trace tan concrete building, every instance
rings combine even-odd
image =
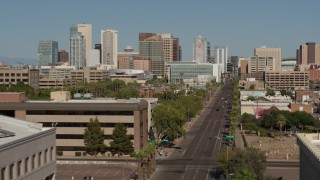
[[[77,26],[78,32],[82,34],[83,37],[84,35],[85,43],[85,55],[86,63],[85,63],[87,67],[90,63],[88,61],[90,60],[90,56],[89,53],[92,48],[92,25],[90,24],[78,24]]]
[[[145,60],[139,59],[140,60],[135,60],[133,61],[134,65],[134,69],[139,70],[150,71],[150,62],[149,60]]]
[[[318,133],[309,133],[311,134],[303,133],[298,133],[297,136],[298,137],[297,142],[300,148],[300,180],[318,180],[320,176],[320,137]]]
[[[131,74],[113,74],[115,75],[110,75],[110,79],[113,80],[117,79],[122,80],[127,84],[130,83],[132,83],[138,80],[137,75]]]
[[[265,78],[266,88],[271,88],[277,90],[285,89],[300,90],[309,90],[309,72],[291,71],[284,71],[282,72],[265,72]]]
[[[0,120],[1,127],[0,130],[0,180],[7,180],[21,179],[26,180],[38,180],[53,179],[56,171],[56,156],[55,133],[55,128],[49,127],[44,128],[41,124],[24,121],[1,115]]]
[[[41,78],[39,81],[39,88],[42,89],[62,89],[62,90],[67,87],[74,87],[77,81],[73,79],[69,78]]]
[[[248,66],[249,60],[241,60],[240,63],[240,72],[241,74],[245,74],[249,72],[248,70]]]
[[[320,64],[320,44],[317,44],[313,42],[309,42],[303,45],[300,45],[299,49],[297,49],[297,64],[302,65],[316,64]]]
[[[39,70],[35,69],[0,69],[0,84],[10,85],[10,84],[14,85],[18,83],[18,82],[22,82],[35,88],[38,88],[39,86]]]
[[[281,71],[282,63],[282,52],[281,48],[272,48],[262,47],[260,48],[255,48],[254,51],[254,56],[267,57],[274,57],[275,59],[275,71]]]
[[[275,71],[275,58],[273,57],[268,57],[252,56],[249,61],[248,66],[249,73],[253,73],[269,71]]]
[[[70,155],[74,156],[76,151],[77,152],[85,151],[83,136],[84,136],[84,131],[91,118],[95,118],[97,117],[104,131],[105,137],[104,143],[108,145],[112,141],[111,138],[115,123],[124,123],[127,127],[127,132],[133,142],[135,151],[139,151],[147,145],[148,135],[148,102],[144,100],[125,100],[103,99],[95,99],[93,100],[80,100],[58,101],[30,101],[24,102],[0,103],[0,113],[9,116],[30,121],[43,123],[43,127],[50,127],[55,126],[57,129],[56,144],[58,150],[63,152],[63,155]]]
[[[139,52],[134,52],[132,47],[131,46],[127,46],[124,50],[123,52],[118,52],[118,69],[135,69],[134,64],[134,60],[141,59],[139,55]]]
[[[90,83],[91,82],[96,82],[107,79],[108,77],[108,73],[106,69],[99,69],[91,67],[87,67],[85,68],[76,70],[72,70],[71,73],[71,79],[73,79],[77,81],[81,81],[85,80]]]

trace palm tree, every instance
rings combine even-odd
[[[277,117],[277,123],[280,129],[280,140],[282,137],[282,129],[284,125],[285,127],[286,122],[286,118],[283,114],[279,114]]]

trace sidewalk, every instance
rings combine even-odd
[[[235,146],[238,148],[243,149],[245,148],[244,143],[245,145],[244,140],[242,135],[242,131],[238,130],[236,130],[235,135]]]

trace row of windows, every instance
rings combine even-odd
[[[18,77],[23,76],[28,77],[28,73],[0,73],[0,77],[6,76],[4,77],[13,76],[11,77],[17,76]]]
[[[84,139],[84,135],[76,134],[57,134],[56,137],[56,139]],[[110,140],[112,139],[112,135],[104,135],[104,139],[106,140]],[[135,139],[134,138],[134,136],[132,135],[128,135],[131,140]]]
[[[20,82],[20,81],[24,82],[28,82],[28,79],[0,79],[0,82]]]
[[[69,122],[60,122],[56,123],[48,122],[40,122],[42,123],[44,127],[53,127],[51,126],[58,127],[87,127],[88,123]],[[112,128],[114,127],[116,123],[100,123],[101,127],[106,128]],[[132,123],[122,123],[128,128],[133,128],[134,124]]]
[[[128,115],[133,115],[133,111],[79,111],[61,110],[27,110],[26,113],[28,115],[123,115],[121,116]]]
[[[8,166],[4,167],[1,167],[0,175],[1,179],[21,179],[18,177],[22,176],[27,173],[31,172],[35,169],[53,161],[55,157],[55,154],[54,147],[52,147],[45,149],[46,150],[34,154],[30,156],[13,163]]]

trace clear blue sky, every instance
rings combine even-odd
[[[254,48],[264,45],[271,47],[281,47],[283,51],[283,57],[295,56],[295,50],[299,45],[309,41],[320,43],[320,0],[214,0],[106,0],[56,0],[52,1],[36,0],[2,0],[0,7],[0,55],[15,58],[37,58],[37,41],[42,40],[55,40],[59,42],[59,49],[69,50],[68,40],[69,26],[81,23],[90,23],[93,27],[93,43],[100,43],[100,29],[117,29],[119,33],[119,51],[127,45],[131,45],[138,51],[138,32],[170,33],[179,38],[183,53],[183,60],[192,60],[192,47],[194,36],[203,35],[213,45],[227,45],[229,49],[229,55],[237,55],[247,57],[251,56]]]

